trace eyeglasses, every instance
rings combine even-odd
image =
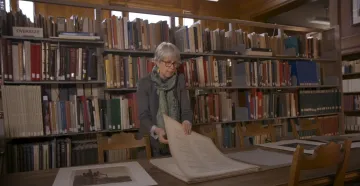
[[[175,61],[160,61],[164,63],[166,67],[172,67],[172,66],[176,68],[179,67],[179,63],[178,63]]]

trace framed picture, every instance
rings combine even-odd
[[[360,25],[360,0],[352,0],[352,8],[351,6],[352,12],[352,25],[355,26]]]

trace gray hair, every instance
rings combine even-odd
[[[173,44],[168,42],[163,42],[156,48],[154,58],[155,63],[165,59],[169,59],[178,63],[180,63],[180,52],[178,48]]]

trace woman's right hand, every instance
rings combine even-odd
[[[164,129],[158,127],[155,129],[155,133],[159,136],[159,142],[164,144],[168,144],[168,141],[165,137],[166,133],[165,133]]]

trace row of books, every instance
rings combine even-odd
[[[43,35],[45,38],[52,37],[58,37],[60,34],[65,32],[72,33],[76,32],[81,33],[90,33],[94,35],[99,31],[95,23],[96,20],[88,17],[80,17],[76,15],[72,15],[72,16],[68,18],[62,17],[44,16],[40,14],[34,15],[34,22],[31,22],[29,18],[26,17],[20,9],[16,11],[5,12],[3,9],[1,13],[2,25],[2,35],[9,35],[9,36],[13,35],[13,27],[28,27],[43,28]]]
[[[52,85],[50,86],[4,86],[4,96],[6,97],[4,114],[7,118],[5,125],[4,124],[6,137],[14,138],[19,137],[37,136],[63,134],[110,130],[121,130],[135,128],[139,128],[139,122],[136,116],[137,110],[136,97],[134,93],[122,96],[115,95],[108,99],[100,98],[98,87],[91,87],[91,85]]]
[[[196,86],[203,87],[221,87],[225,86],[240,87],[270,87],[301,86],[314,86],[323,84],[320,72],[320,65],[312,61],[283,61],[275,60],[253,61],[252,62],[240,60],[219,60],[212,56],[207,56],[205,57],[201,56],[196,58],[184,60],[182,64],[183,70],[179,68],[184,72],[187,86],[192,87]]]
[[[212,56],[200,57],[184,60],[180,70],[185,74],[186,80],[188,86],[212,86],[216,87],[221,86],[237,86],[241,87],[252,86],[257,87],[303,85],[317,85],[321,84],[320,65],[311,61],[282,62],[277,60],[269,60],[258,62],[247,62],[231,60],[218,60]],[[5,80],[22,80],[27,81],[50,80],[96,80],[98,77],[96,50],[92,48],[73,48],[62,46],[53,45],[49,43],[36,44],[28,41],[18,43],[14,43],[4,40],[5,50],[3,50],[4,68],[4,76]],[[105,58],[105,65],[107,84],[107,88],[135,87],[138,80],[150,72],[154,64],[151,58],[114,55],[108,53]]]
[[[107,54],[105,58],[106,88],[127,88],[136,87],[138,81],[152,71],[154,64],[151,58],[142,57],[122,56],[110,54]]]
[[[360,79],[344,79],[346,80],[342,80],[342,89],[344,93],[359,92],[360,90]]]
[[[237,120],[238,121],[243,120],[245,121],[255,119],[261,119],[281,117],[293,117],[297,116],[297,109],[295,103],[294,93],[274,93],[252,92],[245,91],[247,92],[234,92],[230,93],[224,92],[219,92],[215,94],[198,95],[195,99],[194,112],[195,121],[198,123],[217,122],[221,121],[222,122]]]
[[[51,141],[39,143],[15,144],[8,144],[6,153],[7,153],[8,160],[7,168],[9,173],[19,172],[32,171],[45,170],[55,168],[66,167],[71,166],[71,160],[69,155],[71,151],[71,141],[68,139],[56,139]]]
[[[360,110],[360,95],[358,94],[356,95],[344,95],[344,110],[347,111]]]
[[[240,92],[232,92],[230,93],[221,91],[216,93],[210,93],[197,95],[192,101],[194,108],[194,120],[198,123],[235,121],[242,121],[282,117],[291,117],[311,115],[334,113],[339,112],[341,108],[339,92],[335,89],[331,89],[329,90],[301,90],[298,92],[285,93],[279,92],[256,92],[256,90]]]
[[[345,131],[360,132],[360,117],[358,116],[344,116]]]
[[[166,21],[160,21],[156,23],[148,23],[148,20],[145,20],[137,18],[131,21],[128,17],[117,17],[113,15],[111,18],[104,19],[101,25],[101,28],[104,34],[105,48],[125,49],[138,50],[150,50],[154,51],[159,44],[164,41],[169,41],[169,26]]]
[[[71,145],[69,151],[71,153],[69,153],[71,164],[70,166],[79,166],[93,164],[97,164],[98,162],[98,145],[96,140],[90,140],[75,141],[71,141]]]
[[[178,70],[185,75],[186,86],[191,87],[273,87],[300,86],[314,86],[323,84],[323,78],[320,73],[321,69],[320,65],[312,61],[284,61],[274,60],[254,61],[252,62],[240,60],[226,60],[218,59],[213,56],[202,56],[183,60],[181,65]],[[106,83],[108,88],[119,88],[136,87],[137,81],[148,74],[152,69],[154,65],[152,58],[125,56],[107,54],[105,58]]]
[[[56,139],[49,141],[37,143],[13,144],[8,144],[6,153],[7,153],[8,160],[7,167],[8,173],[31,171],[45,170],[64,167],[98,164],[98,145],[96,140],[79,140],[73,141],[69,138],[65,139]],[[129,156],[129,150],[124,149],[103,151],[105,162],[115,162],[127,160]]]
[[[223,124],[225,125],[221,125],[221,134],[223,135],[222,142],[223,143],[219,144],[223,148],[234,148],[239,146],[239,137],[237,134],[237,129],[236,124]]]
[[[311,58],[318,58],[320,55],[320,40],[321,36],[314,35],[307,38],[304,36],[288,36],[280,31],[277,35],[269,36],[267,32],[261,34],[244,32],[243,29],[233,30],[231,24],[228,31],[219,28],[212,30],[205,28],[204,23],[200,20],[189,26],[178,27],[170,29],[167,21],[160,21],[157,23],[148,23],[148,20],[137,18],[131,21],[128,17],[119,17],[113,16],[102,21],[101,28],[97,28],[95,22],[97,21],[87,17],[81,17],[74,15],[69,18],[61,17],[54,18],[53,16],[44,17],[40,14],[35,16],[33,24],[20,10],[7,13],[3,11],[2,22],[4,30],[2,35],[12,35],[12,27],[15,26],[43,28],[44,37],[56,37],[66,33],[70,33],[66,37],[74,36],[80,38],[84,34],[87,36],[96,36],[100,29],[104,34],[105,47],[110,48],[125,49],[148,50],[155,50],[156,46],[163,41],[171,42],[177,45],[181,51],[186,52],[232,51],[244,51],[238,48],[260,48],[267,49],[271,54],[278,55],[282,55],[303,56]],[[290,48],[291,52],[287,52]]]
[[[139,122],[137,118],[137,110],[136,97],[134,93],[120,96],[114,95],[108,99],[100,99],[96,89],[94,90],[90,87],[81,87],[84,85],[76,85],[79,87],[69,87],[72,85],[64,85],[60,87],[53,85],[49,87],[33,86],[4,86],[4,95],[6,96],[4,115],[8,118],[5,123],[5,133],[7,137],[23,137],[73,133],[109,130],[121,130],[139,127]],[[332,113],[338,112],[341,108],[338,96],[338,90],[302,90],[297,93],[273,93],[249,91],[243,92],[220,92],[215,94],[199,95],[192,101],[194,113],[194,118],[196,123],[216,122],[220,121],[224,122],[228,121],[261,119],[283,117],[291,117]]]
[[[329,89],[327,90],[300,90],[298,94],[298,100],[297,104],[298,104],[299,113],[301,116],[306,115],[322,114],[335,113],[341,111],[341,100],[340,91],[337,89]]]
[[[346,60],[342,61],[342,74],[347,74],[356,73],[360,72],[360,59],[355,59],[357,60]]]
[[[78,48],[53,44],[46,42],[37,43],[28,41],[18,42],[13,42],[10,40],[2,40],[3,48],[2,53],[3,58],[4,80],[25,81],[56,80],[97,80],[98,76],[98,72],[96,48]]]
[[[270,36],[266,33],[261,34],[244,32],[242,29],[234,30],[230,27],[228,32],[223,29],[217,29],[211,30],[205,27],[201,19],[192,25],[173,28],[170,29],[166,21],[160,21],[157,23],[150,23],[146,20],[138,18],[131,20],[127,17],[119,17],[113,16],[102,21],[102,29],[105,34],[104,39],[106,48],[140,50],[147,50],[154,51],[159,44],[163,41],[173,42],[179,48],[181,52],[201,52],[223,51],[241,51],[246,54],[244,49],[251,48],[257,48],[268,49],[269,52],[275,55],[282,55],[286,54],[295,56],[299,56],[303,55],[310,58],[318,58],[320,55],[320,42],[319,38],[314,36],[307,38],[299,36],[295,36],[291,37],[281,33],[275,36]],[[289,54],[286,50],[288,49],[294,50]]]

